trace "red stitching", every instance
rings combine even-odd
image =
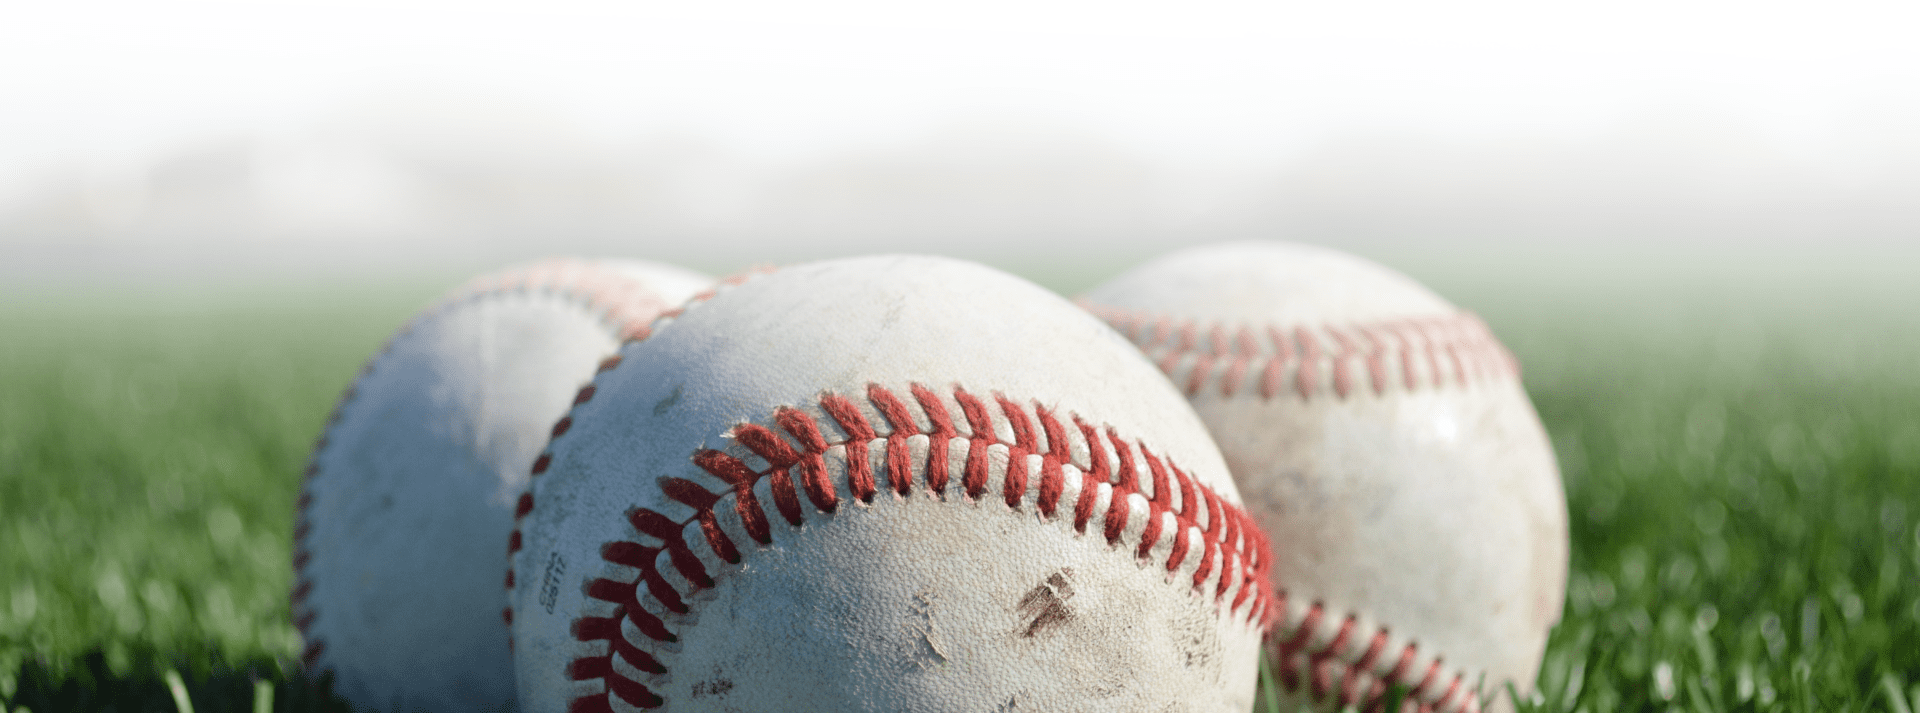
[[[1344,331],[1329,326],[1326,331],[1332,338],[1336,348],[1332,356],[1335,393],[1344,400],[1352,391],[1351,361],[1356,351],[1351,336]]]
[[[744,529],[760,544],[769,544],[766,514],[752,491],[761,478],[769,481],[781,518],[798,527],[802,513],[791,483],[797,470],[817,511],[833,513],[837,504],[823,459],[836,447],[847,461],[850,487],[869,498],[880,489],[871,474],[855,477],[856,463],[866,463],[865,444],[885,439],[890,491],[911,494],[910,481],[921,477],[934,497],[943,496],[949,467],[947,451],[957,441],[968,445],[959,495],[972,501],[985,494],[993,475],[986,456],[992,446],[1004,447],[1009,455],[1002,486],[1009,507],[1018,508],[1025,493],[1029,464],[1037,456],[1040,478],[1037,507],[1048,517],[1054,517],[1069,466],[1081,474],[1081,496],[1074,512],[1075,527],[1084,534],[1103,482],[1112,494],[1102,535],[1115,546],[1123,537],[1132,505],[1128,496],[1138,493],[1149,505],[1149,518],[1133,555],[1149,558],[1170,517],[1175,527],[1166,570],[1175,572],[1186,554],[1190,532],[1200,532],[1207,552],[1191,585],[1198,593],[1220,554],[1221,576],[1210,596],[1229,611],[1244,610],[1250,620],[1275,610],[1265,576],[1249,563],[1261,557],[1242,551],[1256,542],[1249,517],[1138,441],[1127,441],[1111,429],[1102,432],[1075,416],[1074,422],[1088,449],[1084,464],[1075,460],[1067,430],[1054,413],[1038,403],[1026,407],[997,392],[991,397],[1013,438],[999,437],[987,401],[955,387],[950,394],[970,429],[964,436],[956,428],[942,397],[921,384],[909,389],[931,428],[925,464],[914,463],[905,441],[921,432],[905,401],[877,383],[866,390],[867,402],[891,425],[891,433],[881,437],[850,398],[833,394],[821,395],[817,406],[848,438],[830,443],[812,412],[788,406],[775,410],[772,421],[794,438],[790,442],[765,426],[744,422],[731,430],[732,439],[767,462],[767,468],[755,471],[738,458],[714,449],[699,452],[691,462],[728,485],[718,494],[686,479],[668,478],[660,481],[664,495],[695,510],[684,522],[642,507],[628,513],[635,532],[661,541],[660,547],[625,541],[608,542],[600,551],[605,561],[640,571],[633,581],[594,580],[587,596],[616,605],[610,617],[579,617],[572,628],[578,640],[609,641],[608,653],[573,660],[566,671],[572,680],[602,679],[608,691],[573,700],[569,710],[609,710],[611,695],[641,709],[661,706],[666,702],[646,686],[619,673],[612,661],[616,655],[638,670],[661,673],[667,668],[649,651],[620,632],[622,618],[652,641],[675,641],[674,635],[639,597],[641,586],[669,612],[689,613],[683,595],[657,573],[662,551],[695,590],[714,587],[714,580],[691,550],[690,535],[724,561],[738,564],[744,555],[716,518],[715,508],[729,494]],[[1151,479],[1151,494],[1144,491],[1136,450]],[[1222,599],[1236,584],[1240,593],[1229,606]]]
[[[1384,394],[1388,383],[1384,358],[1385,345],[1378,333],[1379,325],[1358,325],[1353,329],[1360,334],[1367,344],[1364,357],[1370,379],[1376,395]]]
[[[1248,374],[1255,374],[1253,388],[1264,399],[1271,400],[1289,388],[1304,401],[1325,393],[1343,399],[1352,397],[1364,378],[1377,396],[1395,387],[1408,391],[1457,385],[1463,387],[1484,380],[1519,377],[1519,363],[1477,316],[1465,311],[1449,315],[1344,324],[1239,326],[1222,323],[1201,324],[1167,315],[1081,303],[1126,336],[1192,397],[1208,390],[1231,398],[1247,386]],[[1204,340],[1194,336],[1204,330]]]
[[[1304,647],[1322,615],[1323,608],[1319,602],[1315,602],[1292,635],[1278,644],[1278,661],[1282,685],[1289,690],[1296,690],[1300,688],[1299,672],[1296,666],[1296,657]]]
[[[896,397],[876,384],[869,387],[867,395],[869,401],[889,424],[892,430],[887,439],[887,465],[890,472],[910,472],[910,449],[908,438],[918,434],[918,428],[904,404]],[[911,479],[890,479],[896,493],[903,496],[911,493]]]
[[[1335,659],[1336,653],[1344,648],[1355,624],[1355,618],[1350,614],[1344,621],[1333,639],[1324,647],[1309,655],[1310,689],[1316,698],[1324,698],[1331,689],[1331,676],[1330,665]]]
[[[1481,704],[1478,692],[1467,687],[1465,674],[1456,673],[1444,689],[1434,692],[1445,673],[1444,662],[1437,656],[1430,657],[1417,680],[1410,676],[1421,656],[1417,643],[1406,643],[1392,669],[1382,675],[1374,670],[1389,645],[1390,633],[1384,626],[1376,628],[1368,638],[1366,648],[1355,658],[1350,643],[1359,639],[1357,616],[1347,615],[1325,645],[1310,645],[1328,617],[1323,605],[1316,601],[1297,622],[1279,624],[1270,635],[1274,666],[1281,686],[1292,693],[1304,692],[1313,700],[1342,708],[1353,706],[1370,711],[1384,711],[1386,696],[1392,685],[1409,686],[1405,705],[1418,711],[1446,711],[1452,713],[1478,713]],[[1275,600],[1283,610],[1287,594],[1280,592]]]
[[[1319,389],[1318,372],[1321,352],[1318,341],[1305,327],[1295,327],[1294,338],[1299,343],[1301,357],[1297,367],[1296,390],[1303,400],[1310,399],[1312,394]]]
[[[1388,636],[1386,630],[1382,629],[1375,633],[1361,659],[1347,666],[1341,681],[1339,702],[1343,707],[1353,705],[1360,701],[1359,685],[1386,645]]]
[[[633,513],[629,519],[635,529],[671,543],[667,548],[603,549],[603,558],[639,568],[650,592],[668,608],[684,614],[685,606],[656,570],[653,555],[664,551],[679,573],[694,583],[710,582],[701,563],[682,542],[679,526],[653,513]],[[701,291],[680,306],[669,309],[644,309],[619,300],[617,313],[627,320],[616,333],[626,341],[642,341],[689,309],[712,298],[722,289],[743,284],[753,277],[772,272],[772,268],[757,265],[739,274],[720,279],[716,287]],[[621,300],[643,292],[643,287],[613,272],[599,276],[601,291],[591,293],[594,300],[611,300],[610,291]],[[509,559],[522,548],[521,523],[534,507],[531,491],[521,495],[507,549]],[[636,606],[630,607],[637,628],[655,640],[673,641],[661,623]],[[689,482],[676,479],[663,485],[663,489],[709,506],[718,496],[707,499],[704,489]],[[798,522],[799,512],[790,482],[783,494],[779,487],[779,479],[775,479],[774,497],[781,512],[791,522]],[[716,551],[733,551],[733,542],[703,519],[702,532]],[[531,476],[541,476],[552,466],[551,446],[537,457],[531,468]],[[604,358],[596,367],[595,378],[620,366],[623,357],[617,353]],[[591,401],[597,389],[591,382],[575,394],[574,408]],[[571,428],[571,412],[556,422],[550,438],[559,438]],[[511,276],[494,281],[482,277],[474,285],[507,285],[520,278]],[[749,524],[749,534],[765,544],[761,537],[770,533],[763,520],[758,530]],[[510,591],[515,583],[511,563],[504,582]],[[712,466],[724,472],[733,472],[730,464],[717,461]],[[502,612],[508,626],[512,625],[512,606]],[[736,475],[753,472],[741,464]],[[742,500],[753,498],[750,487]],[[603,707],[585,710],[610,710]],[[743,515],[743,523],[752,523]]]

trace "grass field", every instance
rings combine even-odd
[[[1564,620],[1553,636],[1534,707],[1542,711],[1888,711],[1920,710],[1920,319],[1902,301],[1840,285],[1678,290],[1596,283],[1590,291],[1464,284],[1448,293],[1481,311],[1519,356],[1566,472],[1573,534],[1572,582]],[[439,288],[314,292],[304,299],[282,292],[73,298],[0,297],[0,697],[8,710],[174,710],[177,687],[199,711],[246,711],[269,695],[274,710],[342,710],[292,669],[299,641],[287,618],[289,539],[297,473],[327,411],[363,359]]]

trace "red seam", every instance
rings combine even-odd
[[[1033,428],[1023,408],[996,392],[995,398],[1015,437],[1015,444],[1008,449],[1008,461],[1006,479],[1003,489],[1003,499],[1009,508],[1017,508],[1028,487],[1028,456],[1040,450]]]
[[[800,461],[801,457],[789,444],[767,428],[754,424],[741,424],[732,434],[735,440],[760,457],[765,459],[775,468],[786,468]]]
[[[681,306],[660,311],[657,301],[643,308],[625,301],[643,288],[617,273],[590,270],[590,279],[600,279],[600,289],[592,292],[588,299],[591,304],[612,304],[605,314],[627,320],[615,333],[626,341],[646,340],[653,332],[651,322],[677,317],[692,307],[717,295],[718,287],[702,291]],[[629,513],[629,521],[637,530],[661,539],[669,559],[682,576],[695,583],[711,583],[703,566],[683,541],[683,534],[669,519],[649,517],[654,513]],[[660,576],[654,563],[641,563],[641,579],[655,597],[671,610],[683,612],[687,609],[676,593]],[[532,507],[521,513],[518,506],[508,548],[509,562],[522,546],[520,525]],[[661,640],[675,640],[657,621],[640,620],[635,625],[651,637]],[[531,476],[543,475],[552,464],[551,444],[536,459],[531,469]],[[496,280],[483,279],[478,282],[490,289],[506,289],[517,282],[530,283],[527,279],[510,276]],[[621,365],[620,353],[603,358],[596,368],[595,378]],[[702,529],[712,547],[731,547],[731,541],[715,529],[706,529]],[[755,267],[747,273],[722,279],[720,284],[737,285],[770,269]],[[669,483],[664,485],[700,502],[696,484]],[[575,407],[590,401],[596,388],[591,383],[576,393]],[[557,439],[571,427],[570,413],[555,428],[551,438]],[[747,505],[736,505],[743,509],[743,521],[756,539],[767,532],[763,527],[757,532],[745,512]],[[507,606],[502,617],[510,627],[514,611]],[[514,580],[510,563],[506,583],[510,589]],[[748,491],[742,500],[752,506],[752,493]],[[605,709],[604,699],[597,708],[591,705],[583,710]],[[580,709],[581,701],[575,700],[569,710]],[[724,463],[715,466],[726,471]],[[509,639],[509,651],[514,643]]]
[[[1302,686],[1296,666],[1296,658],[1310,638],[1323,613],[1322,603],[1315,602],[1301,621],[1292,636],[1282,641],[1277,645],[1281,684],[1288,690],[1296,691]]]
[[[641,571],[633,583],[601,578],[589,585],[589,597],[616,604],[613,617],[579,617],[573,626],[577,639],[610,641],[608,654],[576,658],[567,669],[574,680],[597,678],[607,681],[607,692],[574,699],[570,710],[602,710],[611,694],[635,706],[665,705],[655,692],[614,672],[610,657],[618,655],[642,670],[661,673],[666,665],[619,633],[622,617],[655,641],[674,641],[662,622],[642,605],[637,593],[643,585],[668,609],[685,615],[689,609],[680,595],[654,572],[657,553],[664,551],[695,589],[713,588],[716,582],[689,548],[686,525],[698,522],[699,540],[725,562],[739,563],[743,555],[718,522],[715,509],[726,494],[734,494],[736,512],[754,539],[766,545],[758,530],[768,522],[752,491],[759,478],[773,479],[774,500],[790,524],[800,524],[797,498],[782,499],[779,481],[794,468],[807,469],[827,450],[850,443],[828,443],[813,415],[802,409],[784,408],[775,411],[774,421],[801,445],[798,450],[767,428],[746,422],[732,429],[736,440],[768,461],[768,469],[755,473],[742,460],[713,449],[694,455],[691,463],[727,484],[726,493],[714,493],[683,477],[660,480],[664,496],[693,508],[696,514],[681,522],[646,508],[636,508],[627,515],[634,530],[664,542],[659,548],[620,540],[601,547],[603,560]],[[1098,430],[1075,416],[1074,421],[1090,447],[1090,466],[1083,470],[1080,504],[1075,510],[1076,529],[1084,533],[1100,483],[1110,483],[1112,495],[1103,536],[1116,545],[1131,514],[1128,494],[1140,492],[1140,474],[1132,456],[1136,447],[1154,479],[1147,524],[1133,553],[1146,559],[1164,531],[1163,515],[1172,516],[1176,530],[1166,569],[1175,571],[1186,554],[1188,531],[1201,531],[1206,552],[1191,586],[1198,592],[1221,557],[1219,582],[1210,594],[1217,603],[1232,584],[1245,583],[1229,612],[1248,600],[1269,601],[1265,580],[1248,576],[1248,563],[1264,557],[1241,551],[1256,540],[1242,535],[1246,515],[1139,442],[1128,443],[1110,428],[1105,437],[1117,463],[1109,464]],[[1040,457],[1039,509],[1051,518],[1065,487],[1063,466],[1071,460],[1066,428],[1052,411],[1036,402],[1034,417],[1048,440],[1044,452],[1022,406],[1000,394],[994,396],[1014,435],[1011,444],[996,436],[985,402],[957,388],[952,392],[972,432],[963,482],[970,497],[979,497],[989,485],[985,456],[992,445],[1008,448],[1009,460],[1003,485],[1009,507],[1017,508],[1024,490],[1029,453]],[[886,389],[874,384],[866,390],[870,404],[896,428],[887,437],[890,469],[901,463],[909,468],[889,473],[897,492],[910,492],[911,462],[894,458],[893,445],[917,429],[903,401]],[[946,445],[959,438],[939,396],[917,383],[910,388],[934,430],[924,471],[929,481],[944,477]],[[820,407],[853,440],[881,440],[853,401],[830,394],[821,396]],[[1208,526],[1202,531],[1191,502],[1205,501]],[[1180,508],[1171,506],[1179,482]]]
[[[1438,352],[1438,344],[1428,326],[1432,319],[1414,321],[1409,326],[1419,335],[1421,342],[1421,351],[1426,357],[1428,369],[1427,374],[1429,387],[1438,388],[1444,387],[1445,381],[1440,368]]]
[[[1359,660],[1348,665],[1343,676],[1338,700],[1341,706],[1350,706],[1361,701],[1358,686],[1363,676],[1370,676],[1370,669],[1386,645],[1388,636],[1386,629],[1379,629],[1370,641],[1367,649]]]
[[[1163,504],[1157,500],[1149,500],[1146,522],[1135,554],[1136,558],[1144,560],[1150,558],[1151,550],[1157,543],[1161,535],[1162,521],[1162,515],[1168,511]]]
[[[1344,331],[1328,325],[1325,330],[1334,342],[1336,349],[1331,358],[1333,368],[1334,384],[1336,395],[1343,399],[1347,398],[1353,390],[1351,369],[1352,365],[1351,361],[1356,351],[1351,336]]]
[[[1384,359],[1384,342],[1378,334],[1375,327],[1371,325],[1357,325],[1354,329],[1367,342],[1364,358],[1375,394],[1380,395],[1385,393],[1388,383]]]
[[[1007,463],[1003,488],[1003,500],[1009,508],[1018,508],[1027,488],[1028,450],[1016,445],[1008,449]]]
[[[1257,372],[1256,389],[1262,399],[1271,400],[1290,388],[1303,401],[1325,392],[1344,398],[1356,389],[1354,369],[1364,367],[1376,395],[1385,394],[1393,385],[1408,391],[1469,385],[1478,378],[1519,378],[1521,370],[1517,360],[1476,315],[1463,311],[1448,315],[1384,320],[1318,327],[1265,325],[1265,338],[1255,338],[1256,327],[1242,326],[1229,338],[1227,324],[1183,321],[1170,316],[1082,303],[1087,310],[1114,326],[1144,351],[1191,397],[1209,389],[1230,398],[1239,392],[1250,370]],[[1390,363],[1397,363],[1402,375],[1396,380],[1388,372]],[[1202,341],[1192,335],[1204,330],[1209,335]],[[1322,383],[1322,370],[1330,370],[1330,379]],[[1425,378],[1421,378],[1420,362],[1425,362]]]
[[[649,592],[675,613],[685,613],[687,609],[677,593],[661,579],[655,567],[656,558],[666,548],[656,547],[647,547],[631,542],[610,542],[602,547],[601,555],[604,560],[634,568],[641,572],[636,582],[644,582]]]
[[[986,445],[997,442],[990,418],[986,413],[984,405],[975,397],[956,387],[952,395],[960,406],[972,432],[968,452],[968,457],[963,469],[963,488],[967,498],[977,500],[986,489],[989,467],[989,453]]]
[[[1331,689],[1329,664],[1333,662],[1338,652],[1344,648],[1356,622],[1353,616],[1349,615],[1343,621],[1332,640],[1318,650],[1309,655],[1310,689],[1315,698],[1325,698]]]
[[[1295,337],[1301,345],[1301,356],[1296,377],[1296,389],[1303,400],[1310,399],[1312,394],[1318,390],[1318,371],[1321,352],[1318,342],[1305,327],[1295,327]]]
[[[908,439],[920,431],[903,402],[877,384],[871,384],[867,391],[868,400],[887,421],[892,429],[887,440],[887,460],[889,473],[911,472],[911,451]],[[890,482],[897,494],[904,496],[911,493],[911,480],[890,476]]]
[[[1132,458],[1128,446],[1109,430],[1108,434],[1121,465],[1121,479],[1111,490],[1109,505],[1105,520],[1105,537],[1110,545],[1116,545],[1128,523],[1131,507],[1130,494],[1137,492],[1136,483],[1133,474]]]
[[[1192,477],[1176,466],[1168,464],[1180,486],[1181,499],[1176,514],[1184,515],[1191,519],[1199,502],[1195,483]]]
[[[1015,437],[1014,445],[1029,452],[1037,451],[1039,446],[1031,425],[1023,409],[1009,400],[1003,395],[996,393],[995,398]]]
[[[1198,353],[1186,387],[1186,392],[1189,396],[1199,393],[1205,382],[1216,360],[1214,355],[1203,353]]]
[[[1444,662],[1436,655],[1427,660],[1417,680],[1411,676],[1421,656],[1416,643],[1406,643],[1392,669],[1383,675],[1373,674],[1373,668],[1385,651],[1391,635],[1384,625],[1375,629],[1365,650],[1352,662],[1343,662],[1357,618],[1350,614],[1330,642],[1309,652],[1308,645],[1327,612],[1317,601],[1286,635],[1279,633],[1287,627],[1276,628],[1270,633],[1274,657],[1272,662],[1282,689],[1297,693],[1303,690],[1315,700],[1334,703],[1338,707],[1356,706],[1369,711],[1383,710],[1386,694],[1393,685],[1408,686],[1407,705],[1422,711],[1480,711],[1479,693],[1467,686],[1464,674],[1456,674],[1436,697],[1434,690],[1444,674]],[[1284,610],[1286,595],[1281,591],[1269,605]],[[1345,663],[1336,689],[1332,675],[1335,664]]]
[[[1260,392],[1262,398],[1272,400],[1281,390],[1284,377],[1284,357],[1274,356],[1267,361],[1267,365],[1262,374]]]
[[[928,418],[933,429],[929,436],[928,486],[936,495],[944,493],[950,471],[948,465],[950,440],[957,435],[944,406],[932,391],[919,384],[912,384],[911,392]]]
[[[1409,325],[1405,322],[1391,322],[1388,329],[1399,341],[1400,346],[1399,351],[1403,376],[1404,388],[1411,391],[1418,388],[1415,363],[1416,349],[1413,338],[1409,334]]]
[[[1251,357],[1236,355],[1230,363],[1226,373],[1223,377],[1223,395],[1229,397],[1233,396],[1244,377]]]
[[[1241,566],[1236,572],[1236,581],[1245,582],[1261,581],[1254,578],[1254,571],[1244,550],[1242,550],[1242,554],[1238,555]],[[1242,586],[1238,590],[1234,600],[1229,607],[1232,610],[1237,610],[1252,596],[1257,587],[1251,586]]]
[[[1129,492],[1139,491],[1139,482],[1136,466],[1129,447],[1110,426],[1107,431],[1107,437],[1118,463],[1117,473],[1114,482],[1117,488],[1122,488]]]
[[[1218,549],[1216,541],[1203,534],[1203,541],[1204,547],[1199,564],[1193,576],[1192,586],[1196,589],[1202,587],[1214,568],[1214,562]]]
[[[1143,447],[1141,453],[1148,466],[1152,480],[1154,497],[1150,501],[1157,502],[1169,502],[1173,494],[1170,488],[1170,480],[1167,474],[1166,466],[1159,458]]]
[[[1060,466],[1069,460],[1070,443],[1067,437],[1065,428],[1051,411],[1044,407],[1036,405],[1036,415],[1048,440],[1048,451],[1043,458],[1040,490],[1037,504],[1043,515],[1050,518],[1055,515],[1060,498],[1064,492],[1064,474]]]
[[[1459,331],[1453,327],[1456,325],[1446,324],[1440,327],[1449,333],[1449,338],[1444,345],[1444,349],[1454,365],[1454,372],[1458,385],[1466,386],[1468,382],[1465,361],[1457,336]]]
[[[1263,388],[1263,398],[1271,399],[1277,395],[1282,387],[1284,365],[1295,361],[1295,352],[1292,341],[1282,328],[1277,325],[1269,325],[1267,331],[1276,351],[1271,363],[1269,376],[1270,380]]]
[[[821,406],[848,436],[848,440],[844,443],[850,485],[857,499],[870,503],[876,494],[876,485],[867,451],[869,442],[878,439],[877,434],[857,407],[850,401],[838,395],[828,394],[821,399]],[[812,429],[820,453],[828,450],[825,441],[818,436],[818,429]],[[817,446],[813,441],[808,446],[811,450]],[[799,524],[791,519],[792,524]]]

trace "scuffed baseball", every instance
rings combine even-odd
[[[332,672],[336,693],[362,710],[509,711],[516,706],[508,639],[501,613],[507,602],[500,586],[499,549],[512,528],[515,499],[524,490],[529,467],[546,443],[552,421],[564,413],[601,361],[660,313],[712,284],[711,279],[684,269],[642,262],[553,260],[479,278],[413,319],[395,335],[344,395],[314,451],[300,498],[294,557],[293,615],[306,643],[304,662],[311,672]]]
[[[1560,618],[1567,574],[1568,538],[1565,497],[1551,445],[1519,380],[1517,364],[1480,321],[1400,273],[1338,251],[1294,244],[1250,242],[1183,250],[1138,267],[1083,295],[1081,303],[1128,335],[1186,394],[1214,435],[1252,512],[1272,539],[1272,584],[1286,602],[1267,650],[1292,706],[1313,700],[1323,709],[1376,703],[1392,683],[1405,684],[1417,702],[1441,710],[1473,710],[1504,694],[1507,681],[1530,692],[1550,628]]]
[[[592,396],[559,422],[549,452],[540,457],[511,552],[512,622],[522,711],[568,711],[1247,711],[1252,704],[1262,623],[1273,602],[1264,584],[1261,537],[1244,514],[1222,460],[1191,408],[1122,337],[1066,301],[1025,281],[973,264],[943,258],[895,256],[815,262],[747,280],[656,324],[651,337],[622,347],[620,365],[596,377]]]

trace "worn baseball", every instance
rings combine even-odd
[[[1568,563],[1566,500],[1551,445],[1521,384],[1516,362],[1479,319],[1397,272],[1341,252],[1301,245],[1250,242],[1176,252],[1128,272],[1084,295],[1081,303],[1132,339],[1186,394],[1218,442],[1252,514],[1271,537],[1271,584],[1283,602],[1268,644],[1269,662],[1293,704],[1376,706],[1399,683],[1419,710],[1476,710],[1505,692],[1507,683],[1530,692],[1550,629],[1561,614]]]
[[[500,588],[499,547],[512,529],[514,504],[552,425],[601,362],[660,313],[710,285],[711,279],[686,270],[650,263],[555,260],[479,278],[408,322],[370,363],[342,398],[313,453],[297,508],[292,611],[305,642],[304,662],[311,672],[332,672],[336,693],[362,710],[499,711],[515,709],[511,657],[501,612],[507,601]]]
[[[1134,711],[1246,711],[1252,705],[1262,624],[1273,603],[1262,576],[1264,544],[1244,512],[1221,457],[1188,404],[1131,345],[1102,323],[1038,286],[978,265],[942,258],[894,256],[815,262],[747,280],[656,324],[650,337],[623,346],[619,365],[595,377],[538,461],[511,551],[512,624],[522,711]]]

